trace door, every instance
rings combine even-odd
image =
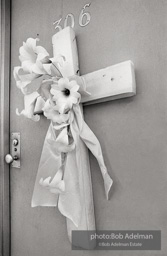
[[[166,184],[167,178],[166,172],[167,160],[167,111],[166,105],[167,99],[166,72],[167,66],[165,58],[167,51],[166,47],[167,35],[166,30],[167,22],[166,18],[167,6],[166,1],[160,0],[107,0],[103,1],[67,0],[13,0],[12,5],[11,36],[11,72],[10,95],[10,132],[21,132],[21,169],[10,168],[11,222],[11,256],[23,255],[28,256],[76,255],[83,255],[82,251],[73,252],[67,236],[65,218],[60,214],[57,208],[43,207],[31,208],[31,199],[44,139],[50,122],[42,116],[39,122],[35,122],[16,116],[16,108],[23,109],[23,96],[17,88],[12,74],[14,66],[21,65],[18,58],[19,48],[28,37],[40,37],[40,45],[44,46],[52,57],[52,47],[51,38],[55,31],[53,22],[62,18],[61,24],[63,24],[67,14],[72,13],[76,19],[74,28],[77,38],[81,74],[85,74],[129,59],[133,61],[136,69],[137,96],[130,98],[88,106],[84,108],[84,118],[99,139],[104,153],[104,158],[110,174],[114,181],[111,197],[109,201],[105,200],[101,175],[96,160],[90,155],[97,230],[162,230],[162,251],[147,252],[148,255],[165,255],[167,248],[164,242],[167,238],[167,211],[166,198],[167,188]],[[90,23],[85,26],[79,25],[79,16],[82,8],[88,2],[92,4],[85,10],[90,12],[91,18]],[[127,255],[126,251],[119,252],[113,251],[94,252],[85,251],[84,255]],[[134,251],[133,255],[139,255],[138,251]],[[144,251],[140,255],[145,255]]]

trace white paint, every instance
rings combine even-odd
[[[89,96],[83,96],[82,99],[82,103],[89,104],[121,98],[132,96],[136,94],[136,86],[135,79],[134,66],[132,62],[130,61],[126,61],[119,64],[114,65],[101,70],[90,73],[86,75],[82,76],[84,78],[87,88],[87,90],[92,94]]]
[[[53,54],[55,57],[61,55],[63,55],[64,56],[66,61],[64,63],[63,67],[60,67],[60,70],[63,75],[64,76],[68,77],[69,76],[76,75],[78,70],[79,70],[78,60],[78,56],[76,43],[76,39],[74,31],[69,27],[67,27],[54,35],[52,38],[53,50]]]

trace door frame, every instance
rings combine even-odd
[[[10,45],[11,47],[10,40],[10,34],[11,12],[11,0],[0,0],[1,7],[0,16],[1,20],[0,21],[0,47],[1,45],[0,52],[1,57],[0,62],[0,73],[1,71],[0,80],[0,256],[10,256],[10,186],[9,177],[10,179],[9,165],[5,164],[4,157],[5,155],[10,152],[9,144],[10,140],[10,117],[9,113],[10,107],[9,103],[10,89]]]

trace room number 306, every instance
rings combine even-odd
[[[60,19],[54,22],[53,21],[53,25],[57,25],[55,26],[55,30],[57,29],[59,31],[68,26],[71,26],[73,28],[75,24],[75,20],[74,15],[70,13],[71,14],[67,14],[66,19],[65,17],[64,23],[65,24],[61,25],[61,22],[63,18]],[[90,13],[85,10],[85,9],[91,5],[91,3],[87,3],[82,9],[79,16],[79,25],[82,27],[87,26],[89,23],[91,18]]]

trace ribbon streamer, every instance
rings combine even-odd
[[[83,119],[80,107],[79,105],[74,105],[72,110],[74,115],[70,127],[71,132],[74,142],[69,145],[62,144],[59,140],[60,134],[58,136],[51,122],[45,139],[37,176],[32,201],[32,207],[37,206],[58,206],[59,211],[66,217],[72,221],[77,228],[80,224],[82,212],[82,206],[84,198],[82,191],[83,182],[82,177],[83,168],[81,168],[82,156],[80,149],[81,140],[85,143],[88,148],[96,158],[100,167],[104,183],[106,197],[108,200],[108,195],[113,182],[108,173],[104,162],[101,147],[99,141]],[[62,168],[62,156],[61,152],[66,152],[66,161],[64,161]]]

